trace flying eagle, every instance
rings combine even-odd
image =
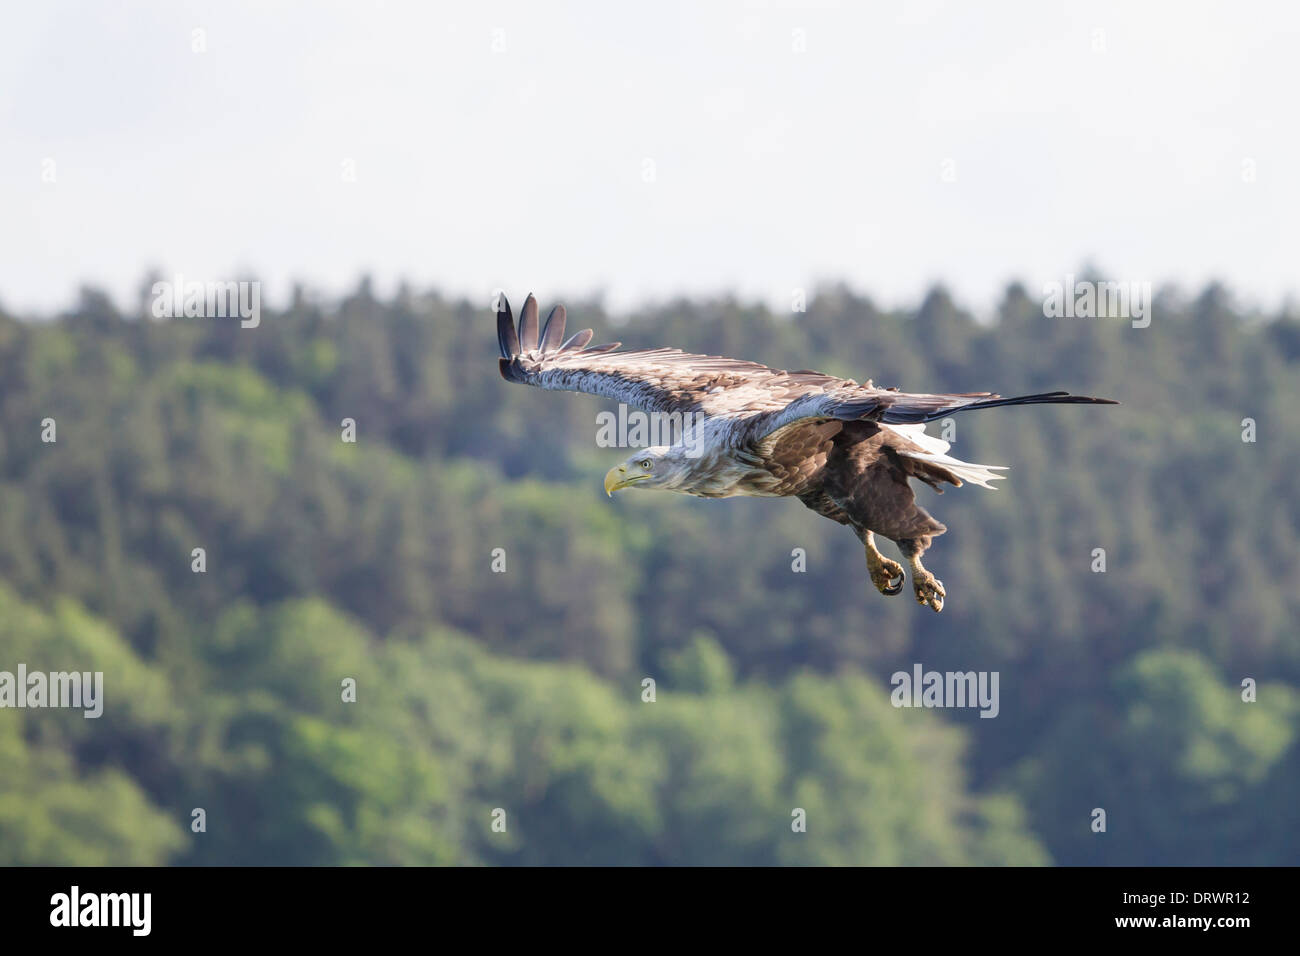
[[[1028,404],[1119,404],[1110,400],[1053,392],[1007,398],[991,393],[936,394],[908,393],[807,370],[788,372],[733,358],[685,353],[673,348],[615,351],[622,343],[588,347],[593,331],[585,330],[562,342],[567,312],[558,304],[540,328],[537,300],[528,296],[517,329],[508,302],[502,296],[498,304],[499,369],[505,380],[552,390],[577,391],[609,397],[649,413],[680,414],[693,430],[674,445],[641,448],[605,476],[606,493],[625,488],[659,489],[710,498],[735,496],[796,497],[815,512],[852,528],[864,545],[870,578],[881,594],[896,595],[903,589],[903,568],[875,549],[875,533],[894,541],[910,564],[916,601],[941,612],[946,594],[942,583],[921,565],[921,556],[946,528],[916,503],[909,479],[918,479],[941,493],[940,482],[959,487],[967,481],[989,489],[1003,467],[966,463],[947,455],[948,443],[925,433],[925,423],[963,411]]]

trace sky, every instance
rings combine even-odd
[[[1294,101],[1300,89],[1300,5],[1244,2],[837,2],[833,0],[619,3],[46,2],[8,6],[0,36],[0,305],[17,314],[50,314],[70,305],[84,283],[131,303],[147,270],[203,282],[258,276],[267,302],[283,302],[295,280],[328,297],[350,291],[365,272],[382,294],[403,281],[488,303],[496,290],[546,301],[599,294],[616,311],[685,294],[733,293],[789,310],[796,291],[839,280],[887,305],[912,305],[937,281],[978,314],[991,309],[1011,279],[1035,287],[1092,265],[1104,279],[1197,287],[1222,280],[1244,304],[1276,309],[1299,290],[1300,130]]]

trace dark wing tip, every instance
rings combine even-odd
[[[1058,393],[1061,397],[1060,403],[1069,404],[1088,404],[1117,405],[1122,404],[1115,400],[1086,396],[1079,396],[1064,392]]]
[[[502,377],[515,382],[514,360],[524,353],[540,349],[543,354],[568,351],[583,351],[593,338],[593,331],[589,329],[582,330],[562,342],[567,319],[567,310],[562,304],[554,306],[539,333],[538,322],[539,309],[535,296],[531,292],[526,299],[517,327],[507,297],[502,293],[496,304],[499,346],[501,357],[500,368]],[[616,350],[622,343],[611,343],[594,350],[600,352]]]
[[[519,354],[519,341],[508,299],[503,294],[500,298],[497,310],[498,335],[499,347],[503,358],[509,359]]]

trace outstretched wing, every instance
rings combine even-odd
[[[587,348],[593,333],[587,329],[562,342],[566,316],[564,306],[555,306],[539,332],[538,305],[532,294],[524,304],[517,330],[508,302],[502,297],[498,313],[499,367],[505,380],[553,390],[566,390],[601,395],[649,412],[699,413],[708,416],[746,416],[780,411],[800,397],[820,393],[832,386],[857,386],[853,382],[814,372],[785,372],[756,363],[724,357],[693,354],[670,348],[615,351],[622,343]]]
[[[556,305],[539,331],[537,301],[529,295],[516,328],[508,302],[502,297],[498,314],[499,368],[506,380],[553,390],[579,391],[613,398],[644,411],[690,413],[733,419],[731,445],[766,458],[780,441],[797,447],[806,440],[798,431],[833,421],[871,420],[891,424],[911,424],[934,420],[959,411],[1022,404],[1116,404],[1107,400],[1054,392],[1005,399],[993,393],[931,394],[907,393],[806,370],[790,372],[727,357],[692,354],[669,348],[616,351],[621,342],[589,348],[592,331],[587,329],[562,342],[566,316],[564,307]]]
[[[1119,404],[1112,400],[1076,395],[1060,391],[1005,398],[995,393],[953,393],[941,394],[909,393],[891,389],[875,389],[864,385],[850,388],[830,388],[819,394],[804,396],[778,411],[755,417],[746,423],[749,441],[761,450],[794,438],[800,429],[814,427],[831,420],[849,421],[868,420],[893,425],[921,424],[964,411],[1019,405],[1042,404]]]

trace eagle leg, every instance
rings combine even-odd
[[[873,533],[867,529],[861,537],[865,547],[868,570],[872,582],[883,595],[892,596],[901,592],[905,578],[903,566],[879,553],[875,546]]]
[[[896,543],[911,566],[914,593],[919,604],[928,606],[937,612],[942,611],[946,594],[943,584],[933,574],[922,566],[921,557],[928,544],[928,539],[919,539],[914,538],[901,540]]]

